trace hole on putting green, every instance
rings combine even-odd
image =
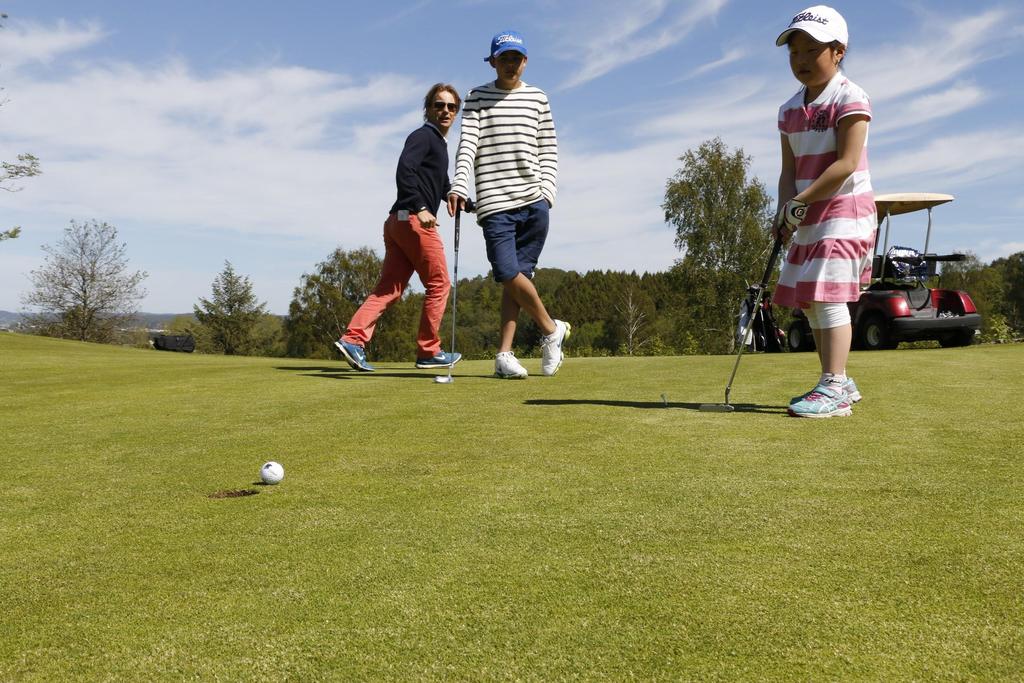
[[[256,495],[260,493],[259,491],[251,489],[241,489],[237,490],[224,490],[211,493],[208,497],[212,499],[235,498]]]

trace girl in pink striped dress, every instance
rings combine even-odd
[[[772,234],[793,238],[781,270],[773,301],[780,306],[800,306],[811,325],[821,365],[821,374],[814,388],[791,401],[788,414],[799,417],[828,417],[852,415],[852,404],[862,398],[854,382],[845,372],[852,338],[851,320],[847,303],[858,300],[861,284],[868,283],[877,222],[866,152],[871,107],[868,96],[839,69],[849,40],[845,21],[837,11],[827,6],[813,6],[796,15],[776,43],[788,46],[791,70],[803,87],[779,109],[782,161],[778,190],[780,211]]]

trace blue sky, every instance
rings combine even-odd
[[[665,186],[686,150],[715,135],[752,156],[752,170],[774,193],[778,172],[777,109],[798,87],[774,38],[803,5],[747,0],[575,0],[354,2],[184,2],[0,0],[9,18],[0,33],[0,160],[28,151],[40,157],[44,174],[24,182],[23,192],[0,194],[0,227],[23,226],[22,238],[0,244],[0,309],[19,310],[29,271],[42,263],[41,245],[55,243],[71,219],[107,221],[118,228],[134,267],[150,272],[143,311],[188,312],[229,259],[275,312],[285,313],[294,286],[336,247],[370,246],[382,253],[381,224],[394,198],[394,166],[406,134],[420,123],[422,95],[434,81],[450,82],[463,92],[494,77],[484,60],[492,33],[511,27],[524,33],[531,56],[524,78],[549,92],[560,144],[559,194],[541,267],[664,271],[679,257],[660,208]],[[985,261],[1024,249],[1024,85],[1019,66],[1024,55],[1024,11],[1019,2],[902,2],[864,0],[836,4],[851,28],[846,72],[871,95],[875,114],[868,145],[875,192],[931,191],[957,195],[954,204],[936,210],[935,250],[970,249]],[[483,274],[488,269],[479,230],[469,221],[463,228],[459,275]],[[896,242],[920,246],[924,223],[907,219],[897,225]],[[451,220],[445,217],[440,228],[451,245]],[[458,128],[449,139],[453,159]]]

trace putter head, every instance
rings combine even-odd
[[[440,376],[435,376],[433,381],[436,383],[448,384],[453,383],[454,379],[451,375],[438,375]]]
[[[734,412],[735,408],[731,405],[726,403],[721,404],[701,404],[698,409],[703,412]]]

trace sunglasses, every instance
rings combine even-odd
[[[455,103],[448,103],[440,101],[435,101],[433,104],[433,110],[440,111],[446,109],[450,112],[455,113],[458,111],[459,105]]]

